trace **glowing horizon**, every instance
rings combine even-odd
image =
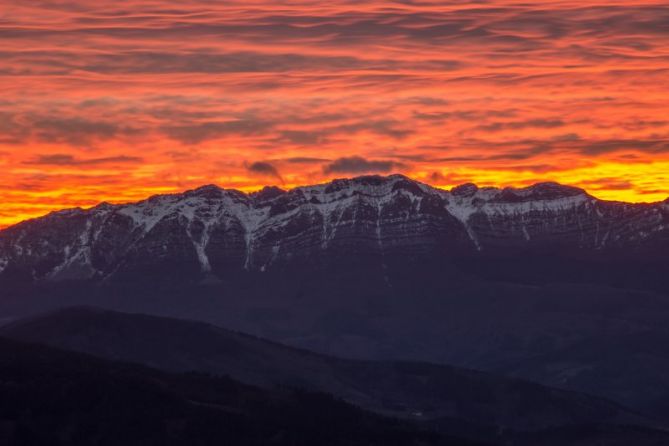
[[[153,194],[178,192],[210,183],[251,192],[269,183],[288,188],[363,174],[399,173],[444,189],[472,181],[480,186],[519,187],[548,180],[583,188],[596,198],[633,202],[663,201],[669,194],[669,5],[660,1],[540,0],[530,4],[507,0],[443,2],[318,1],[203,1],[131,0],[124,2],[46,0],[0,6],[0,228],[59,209],[139,200]]]
[[[268,184],[253,186],[230,187],[212,183],[208,183],[183,189],[169,188],[155,188],[147,190],[145,194],[137,193],[129,194],[123,197],[115,199],[84,199],[79,205],[75,199],[70,206],[62,207],[58,205],[48,206],[45,207],[46,211],[40,214],[26,214],[25,218],[17,220],[8,220],[5,225],[0,219],[0,230],[11,226],[20,222],[44,216],[51,212],[78,208],[89,209],[105,202],[117,205],[130,204],[147,199],[154,195],[181,193],[211,184],[213,184],[224,189],[233,189],[248,193],[258,192],[265,187],[278,187],[286,191],[305,186],[312,186],[317,184]],[[658,200],[652,201],[637,201],[620,199],[618,196],[608,198],[603,194],[593,194],[586,190],[586,193],[593,196],[598,199],[606,201],[619,201],[631,203],[653,203],[663,201],[669,197],[662,197]],[[496,183],[474,183],[481,187],[495,187],[499,188],[512,187],[524,187],[536,184],[541,181],[532,181],[520,184],[510,184],[500,185]],[[456,183],[458,184],[444,185],[430,184],[430,186],[440,189],[448,190],[466,183]],[[380,174],[383,176],[393,175],[393,172],[388,174]],[[572,186],[572,184],[561,183],[563,184]],[[343,179],[338,177],[332,179]],[[425,181],[415,180],[425,183]]]

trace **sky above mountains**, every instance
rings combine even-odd
[[[446,188],[469,181],[484,185],[520,185],[549,180],[576,185],[601,198],[634,201],[659,201],[669,196],[669,5],[664,1],[396,1],[205,1],[129,0],[124,2],[43,0],[24,2],[0,2],[0,227],[63,207],[92,205],[100,201],[127,201],[211,183],[249,191],[271,183],[285,188],[360,174],[400,172],[427,183]]]

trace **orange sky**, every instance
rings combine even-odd
[[[248,190],[272,183],[285,187],[362,174],[399,172],[443,188],[470,181],[483,185],[524,185],[538,181],[553,180],[580,186],[598,197],[631,201],[661,201],[669,195],[669,7],[665,1],[429,1],[272,1],[62,0],[0,1],[0,227],[65,207],[93,205],[102,200],[122,202],[211,183]]]

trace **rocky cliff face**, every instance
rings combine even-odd
[[[669,207],[668,203],[632,204],[599,201],[579,189],[551,183],[543,183],[521,189],[480,188],[470,183],[445,192],[398,175],[386,177],[369,176],[294,189],[288,192],[269,187],[253,194],[207,186],[180,194],[155,196],[138,203],[123,205],[101,204],[89,210],[76,209],[62,211],[0,231],[0,274],[31,280],[107,279],[130,273],[159,273],[177,267],[183,277],[218,276],[241,271],[263,271],[293,262],[357,256],[425,256],[446,258],[504,253],[508,250],[538,251],[557,250],[561,251],[655,250],[669,239]]]

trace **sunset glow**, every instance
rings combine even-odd
[[[124,202],[210,184],[250,191],[271,183],[286,188],[368,173],[401,173],[444,189],[469,181],[481,185],[520,186],[547,180],[578,186],[599,198],[639,202],[665,200],[669,194],[669,7],[666,1],[439,1],[202,1],[132,0],[124,1],[0,1],[0,227],[63,208],[94,205],[101,201]]]

